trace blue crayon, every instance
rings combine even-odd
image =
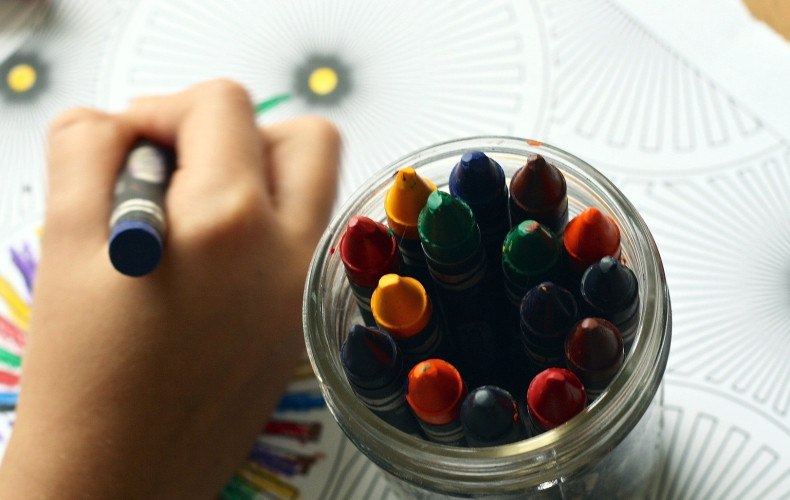
[[[564,366],[564,343],[568,333],[578,319],[578,307],[574,296],[566,289],[551,282],[544,282],[530,289],[523,298],[520,309],[520,326],[524,348],[527,355],[532,364],[533,374],[551,367]]]
[[[12,409],[16,406],[18,398],[18,394],[14,392],[0,392],[0,410],[5,410]]]
[[[278,411],[307,411],[325,407],[326,405],[325,401],[320,393],[302,392],[296,392],[283,395],[276,409]]]
[[[152,272],[160,262],[164,247],[164,236],[166,228],[166,220],[164,203],[165,193],[174,169],[174,155],[172,151],[141,139],[131,150],[126,158],[124,167],[116,181],[113,209],[110,220],[109,254],[111,263],[120,272],[131,277],[140,277]]]
[[[498,353],[503,345],[503,338],[494,333],[500,305],[496,302],[479,230],[472,211],[466,203],[443,191],[434,191],[429,197],[419,217],[419,232],[431,276],[436,285],[437,293],[453,343],[458,352],[458,367],[464,378],[473,386],[499,383],[502,377],[499,373]],[[504,336],[499,327],[496,332]]]
[[[633,271],[612,256],[606,256],[596,263],[591,265],[584,273],[581,280],[579,306],[584,315],[603,318],[611,322],[620,330],[627,351],[633,341],[639,321],[639,298],[638,281]]]
[[[421,429],[406,400],[405,386],[409,370],[399,349],[393,338],[385,332],[375,328],[356,325],[351,330],[340,351],[341,363],[352,388],[363,404],[382,419],[402,431],[423,438]]]
[[[510,228],[508,206],[509,195],[504,171],[498,163],[482,152],[473,150],[465,153],[451,171],[449,182],[449,190],[452,195],[464,201],[472,210],[481,233],[482,243],[493,270],[498,273],[501,265],[502,244]]]
[[[515,442],[528,438],[526,425],[520,415],[517,403],[508,391],[499,387],[490,385],[476,388],[468,394],[462,405],[460,417],[466,436],[467,444],[472,447],[496,446]]]

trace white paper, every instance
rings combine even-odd
[[[29,10],[1,19],[0,42],[0,62],[17,53],[35,57],[48,81],[37,97],[25,101],[0,98],[0,274],[23,296],[25,283],[6,250],[26,242],[36,247],[45,191],[45,125],[61,110],[76,104],[121,110],[135,96],[175,91],[205,79],[222,76],[241,80],[257,103],[284,93],[291,97],[258,118],[264,124],[305,113],[318,113],[336,121],[344,136],[341,200],[347,198],[366,178],[405,154],[438,141],[476,134],[522,136],[550,143],[579,156],[609,176],[637,206],[654,234],[664,263],[674,310],[672,348],[665,380],[666,461],[660,465],[660,498],[776,498],[790,496],[790,258],[790,44],[750,16],[738,0],[620,0],[566,0],[435,2],[353,2],[349,0],[289,2],[155,0],[92,2],[52,0],[45,24]],[[395,498],[378,470],[343,436],[325,407],[277,412],[274,419],[320,426],[319,440],[303,442],[277,435],[260,438],[271,446],[315,459],[304,473],[278,479],[303,498]],[[333,66],[346,91],[338,100],[323,102],[305,90],[303,78],[317,62]],[[316,381],[301,378],[288,390],[291,394],[317,391]],[[0,450],[11,430],[10,415],[0,426]],[[0,296],[0,316],[12,316],[7,302]]]

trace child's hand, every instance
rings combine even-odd
[[[41,258],[36,282],[30,337],[25,357],[17,423],[0,476],[0,498],[207,498],[219,491],[246,455],[289,380],[304,344],[301,329],[301,300],[308,263],[333,207],[340,141],[334,128],[319,118],[302,118],[259,130],[254,121],[253,107],[244,89],[224,80],[199,85],[174,96],[139,99],[125,113],[113,115],[87,110],[71,110],[55,120],[50,133],[49,189]],[[168,227],[163,258],[156,271],[142,278],[127,277],[114,270],[108,258],[108,227],[114,184],[126,153],[138,136],[175,147],[179,159],[166,199]]]

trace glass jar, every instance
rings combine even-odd
[[[663,379],[672,334],[670,301],[660,255],[648,228],[632,204],[605,176],[580,159],[547,144],[510,137],[471,137],[427,147],[391,164],[365,183],[344,205],[329,226],[317,248],[308,276],[304,298],[303,322],[308,353],[330,411],[350,440],[371,460],[384,470],[394,488],[405,498],[645,498],[652,492],[661,459]],[[425,441],[397,430],[369,411],[356,397],[346,379],[339,357],[340,347],[352,325],[363,323],[336,248],[350,218],[360,214],[385,223],[384,198],[399,168],[414,167],[420,175],[433,181],[441,189],[446,190],[450,171],[464,153],[472,149],[485,152],[502,166],[508,179],[534,154],[540,154],[566,176],[570,219],[592,205],[613,218],[621,230],[621,257],[639,279],[640,317],[634,343],[619,374],[584,412],[553,430],[513,444],[481,448],[452,447]]]

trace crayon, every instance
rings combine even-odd
[[[420,362],[409,371],[406,395],[407,400],[427,437],[431,441],[449,445],[462,446],[466,444],[463,427],[460,420],[460,408],[467,394],[466,386],[461,376],[454,366],[442,359],[431,359]]]
[[[511,394],[504,389],[496,386],[487,385],[476,388],[469,393],[462,404],[460,416],[468,446],[475,447],[496,446],[515,442],[528,438],[527,429],[519,414],[518,406]]]
[[[508,201],[508,190],[504,171],[498,163],[482,152],[472,150],[463,154],[460,160],[452,169],[449,180],[449,192],[454,196],[464,201],[472,210],[481,233],[482,243],[491,266],[499,273],[501,262],[501,249],[503,241],[509,230]]]
[[[416,171],[410,167],[399,169],[392,186],[386,193],[384,203],[386,216],[389,229],[396,238],[402,259],[402,269],[401,274],[418,279],[428,290],[431,286],[430,277],[427,269],[418,231],[418,217],[430,194],[438,188],[429,180],[418,175]]]
[[[617,327],[605,319],[597,318],[585,318],[576,324],[568,335],[565,342],[565,357],[567,366],[584,384],[587,394],[588,402],[592,402],[608,385],[623,365],[624,357],[624,346],[622,337]]]
[[[263,431],[264,434],[274,435],[293,438],[303,443],[308,442],[314,442],[319,440],[321,434],[322,426],[320,422],[305,423],[270,419],[265,425]]]
[[[494,336],[493,322],[499,309],[492,291],[492,285],[479,230],[471,208],[464,202],[443,191],[434,191],[429,197],[419,217],[419,232],[430,273],[437,289],[437,294],[452,341],[457,350],[459,368],[468,382],[474,386],[501,382],[498,373],[497,353],[502,341]]]
[[[284,394],[281,398],[275,410],[280,412],[289,411],[302,411],[304,412],[320,408],[324,408],[326,405],[325,401],[321,393],[305,392],[293,392]]]
[[[355,325],[341,347],[341,363],[352,388],[364,405],[385,421],[404,432],[421,437],[422,432],[406,400],[405,385],[409,369],[394,339],[386,332],[373,328]]]
[[[412,366],[421,361],[434,357],[441,357],[448,354],[444,345],[444,334],[435,313],[433,304],[424,287],[417,279],[395,274],[387,274],[382,277],[371,298],[371,309],[377,325],[392,336],[402,352],[408,365]]]
[[[563,364],[565,338],[570,329],[578,319],[578,309],[576,301],[572,294],[566,289],[551,282],[544,282],[529,290],[522,300],[520,312],[520,326],[524,348],[536,371]]]
[[[18,398],[18,393],[14,392],[6,392],[0,391],[0,411],[12,409],[16,406]]]
[[[21,356],[5,349],[0,344],[0,365],[4,365],[13,368],[20,368],[21,364]]]
[[[580,300],[579,305],[584,315],[604,318],[613,323],[620,331],[627,350],[633,341],[639,321],[639,298],[638,281],[633,271],[618,260],[610,256],[606,256],[588,268],[582,276],[580,288]]]
[[[166,224],[164,197],[174,166],[174,155],[172,151],[141,139],[131,150],[126,158],[124,167],[116,181],[113,209],[110,219],[109,253],[111,264],[120,272],[131,277],[140,277],[152,272],[160,262],[164,247],[164,239]]]
[[[620,230],[612,218],[605,215],[595,207],[589,207],[568,222],[562,237],[564,253],[566,256],[567,264],[572,272],[580,277],[588,267],[607,255],[619,260],[620,252]]]
[[[527,391],[527,405],[532,434],[536,435],[559,426],[578,414],[587,406],[587,397],[585,387],[574,373],[564,368],[552,367],[541,372],[532,379]]]
[[[26,345],[26,338],[23,332],[12,323],[1,315],[0,316],[0,338],[5,338],[9,340],[14,344],[21,348]]]
[[[396,239],[388,231],[385,225],[363,216],[357,216],[350,219],[339,244],[339,253],[345,268],[347,279],[358,305],[364,322],[369,326],[375,326],[375,321],[370,306],[370,299],[382,275],[399,272],[401,262]]]
[[[567,186],[565,178],[558,168],[547,162],[542,155],[531,155],[525,164],[513,175],[510,183],[509,210],[511,227],[515,226],[525,220],[535,220],[548,227],[556,234],[560,234],[568,220],[568,209]]]
[[[551,229],[533,220],[526,220],[513,227],[507,235],[502,248],[502,265],[504,274],[506,295],[508,300],[517,309],[527,291],[542,282],[553,280],[557,271],[557,267],[560,262],[561,244]]]

